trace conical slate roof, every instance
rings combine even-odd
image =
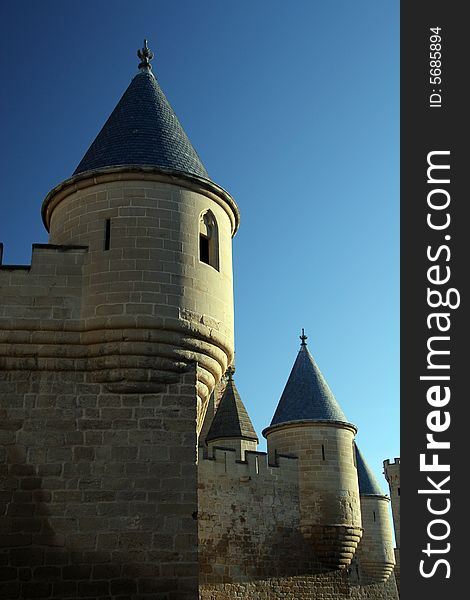
[[[359,491],[361,496],[367,496],[371,495],[376,496],[385,496],[373,473],[366,462],[359,448],[355,444],[356,461],[359,484]]]
[[[173,170],[209,179],[208,174],[151,71],[149,60],[139,65],[140,71],[133,79],[109,118],[75,170],[74,175],[88,171],[109,167],[124,166],[150,166]],[[146,46],[147,56],[154,57]]]
[[[270,425],[272,426],[292,421],[306,420],[315,421],[338,421],[348,423],[347,419],[337,402],[325,379],[309,351],[305,342],[306,336],[301,336],[302,344]]]
[[[207,442],[221,438],[245,438],[259,441],[247,412],[234,383],[233,379],[229,375],[229,380],[219,404],[218,408],[206,437]]]

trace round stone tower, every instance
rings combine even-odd
[[[158,391],[163,383],[172,382],[190,362],[197,362],[199,427],[202,422],[209,395],[233,359],[234,347],[233,318],[232,239],[239,225],[239,211],[231,196],[211,180],[168,102],[151,70],[152,53],[145,44],[139,53],[139,70],[71,178],[58,185],[46,197],[41,210],[51,244],[89,246],[83,274],[80,330],[83,344],[89,348],[84,369],[90,372],[93,380],[105,384],[111,392],[148,393]]]
[[[310,539],[312,548],[321,564],[326,568],[339,569],[346,568],[351,562],[362,534],[358,481],[354,450],[354,438],[357,430],[355,426],[348,422],[307,347],[306,336],[302,333],[300,349],[270,426],[262,432],[267,439],[270,461],[274,463],[278,454],[292,454],[298,457],[299,478],[300,525],[303,536]]]
[[[385,582],[393,571],[395,563],[392,532],[389,513],[389,498],[382,491],[373,473],[368,466],[360,450],[356,447],[356,458],[358,474],[363,534],[358,550],[358,557],[361,569],[361,573],[364,583]]]

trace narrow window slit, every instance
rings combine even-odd
[[[110,219],[106,219],[105,224],[105,235],[104,250],[106,251],[110,249],[110,245],[111,225],[111,221]]]
[[[376,513],[377,512],[373,511],[373,519],[375,523],[376,521]]]
[[[322,446],[322,459],[325,460],[325,449],[323,443]]]
[[[209,240],[210,239],[202,234],[200,234],[200,258],[201,262],[203,262],[207,264],[210,264]]]

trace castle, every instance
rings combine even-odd
[[[33,245],[31,266],[0,265],[0,598],[64,598],[129,600],[342,599],[397,600],[395,560],[388,502],[354,441],[357,429],[344,415],[307,347],[307,338],[302,331],[300,350],[270,425],[263,431],[269,452],[257,452],[258,438],[235,385],[232,271],[232,238],[239,227],[239,211],[231,195],[211,180],[151,71],[152,53],[145,42],[139,53],[139,71],[71,177],[54,188],[43,201],[42,215],[50,243]],[[399,547],[399,461],[385,462]]]

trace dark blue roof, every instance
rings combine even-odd
[[[303,420],[320,421],[337,421],[349,423],[342,411],[322,374],[304,343],[301,347],[271,422],[271,426],[291,421]]]
[[[208,174],[167,100],[153,74],[148,70],[144,69],[135,76],[114,110],[73,174],[114,166],[151,166],[178,171],[208,179]]]
[[[233,380],[229,379],[213,420],[206,437],[206,441],[209,441],[221,438],[236,438],[240,437],[259,441],[251,421]]]
[[[357,472],[358,472],[359,488],[360,495],[374,495],[385,496],[373,473],[367,464],[357,445],[355,445],[356,458]]]

